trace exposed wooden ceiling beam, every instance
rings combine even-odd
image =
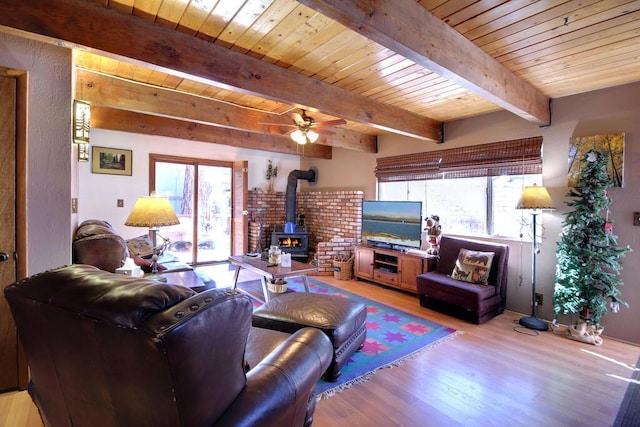
[[[172,90],[137,83],[77,68],[76,73],[75,98],[92,104],[145,113],[244,131],[268,134],[281,138],[282,142],[293,144],[289,136],[283,135],[283,131],[291,128],[261,125],[261,123],[280,123],[284,125],[292,124],[292,116],[282,116],[239,107],[207,98],[182,93]],[[318,139],[317,144],[375,153],[377,149],[375,136],[362,134],[338,128],[331,128],[335,135],[323,135]],[[252,139],[256,140],[259,135],[254,135]]]
[[[151,135],[163,136],[195,141],[214,143],[250,149],[328,159],[332,159],[332,147],[314,144],[308,144],[300,146],[289,140],[279,137],[212,126],[192,122],[99,106],[92,106],[90,124],[92,128],[97,128]]]
[[[543,125],[550,124],[550,111],[549,98],[521,79],[469,40],[414,1],[380,0],[297,0],[301,3],[313,9],[376,42],[504,108],[530,121]]]
[[[0,24],[57,39],[64,40],[92,49],[156,66],[166,72],[234,90],[300,106],[311,106],[327,114],[340,117],[380,129],[425,140],[442,141],[441,123],[405,110],[374,101],[320,81],[220,46],[215,45],[161,25],[102,6],[96,2],[83,0],[1,0],[0,5]],[[135,43],[131,39],[132,29],[135,29]]]

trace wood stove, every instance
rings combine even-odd
[[[304,225],[304,214],[300,214],[298,224],[295,223],[297,198],[296,196],[297,180],[304,179],[311,183],[315,183],[317,178],[317,170],[311,169],[307,171],[294,170],[289,173],[285,195],[286,220],[284,226],[275,228],[272,234],[271,241],[271,246],[278,246],[285,253],[289,253],[294,260],[307,263],[308,259],[308,233]]]
[[[296,227],[296,230],[292,233],[285,233],[282,228],[276,230],[272,233],[271,240],[271,246],[277,246],[285,253],[289,253],[294,260],[307,263],[308,259],[308,233],[304,228]]]

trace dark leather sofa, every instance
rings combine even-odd
[[[315,407],[315,384],[331,363],[332,347],[326,336],[318,329],[308,328],[289,334],[251,327],[252,304],[247,297],[228,289],[212,289],[197,293],[186,287],[109,273],[87,265],[72,265],[36,275],[7,287],[5,291],[30,368],[31,380],[29,391],[40,412],[45,426],[235,426],[295,426],[310,425]]]
[[[484,242],[447,236],[442,236],[440,243],[439,256],[435,270],[417,276],[417,292],[419,296],[421,306],[444,312],[478,324],[483,323],[504,312],[506,302],[509,249],[507,245],[488,242]],[[490,252],[495,253],[490,269],[487,284],[476,284],[458,280],[451,278],[459,253],[462,248],[475,251]]]

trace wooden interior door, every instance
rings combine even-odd
[[[15,187],[16,153],[16,78],[0,76],[0,169],[3,175],[0,181],[0,292],[0,345],[0,391],[14,389],[20,387],[19,360],[19,353],[15,326],[4,295],[4,288],[16,280],[16,263],[14,255],[16,251],[16,191]]]

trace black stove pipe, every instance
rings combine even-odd
[[[298,179],[304,179],[311,183],[315,183],[317,175],[315,170],[311,169],[307,171],[297,170],[291,171],[288,176],[285,197],[286,195],[286,216],[285,229],[287,223],[292,223],[292,226],[295,230],[296,218],[296,213],[297,195],[296,197],[297,183]]]

